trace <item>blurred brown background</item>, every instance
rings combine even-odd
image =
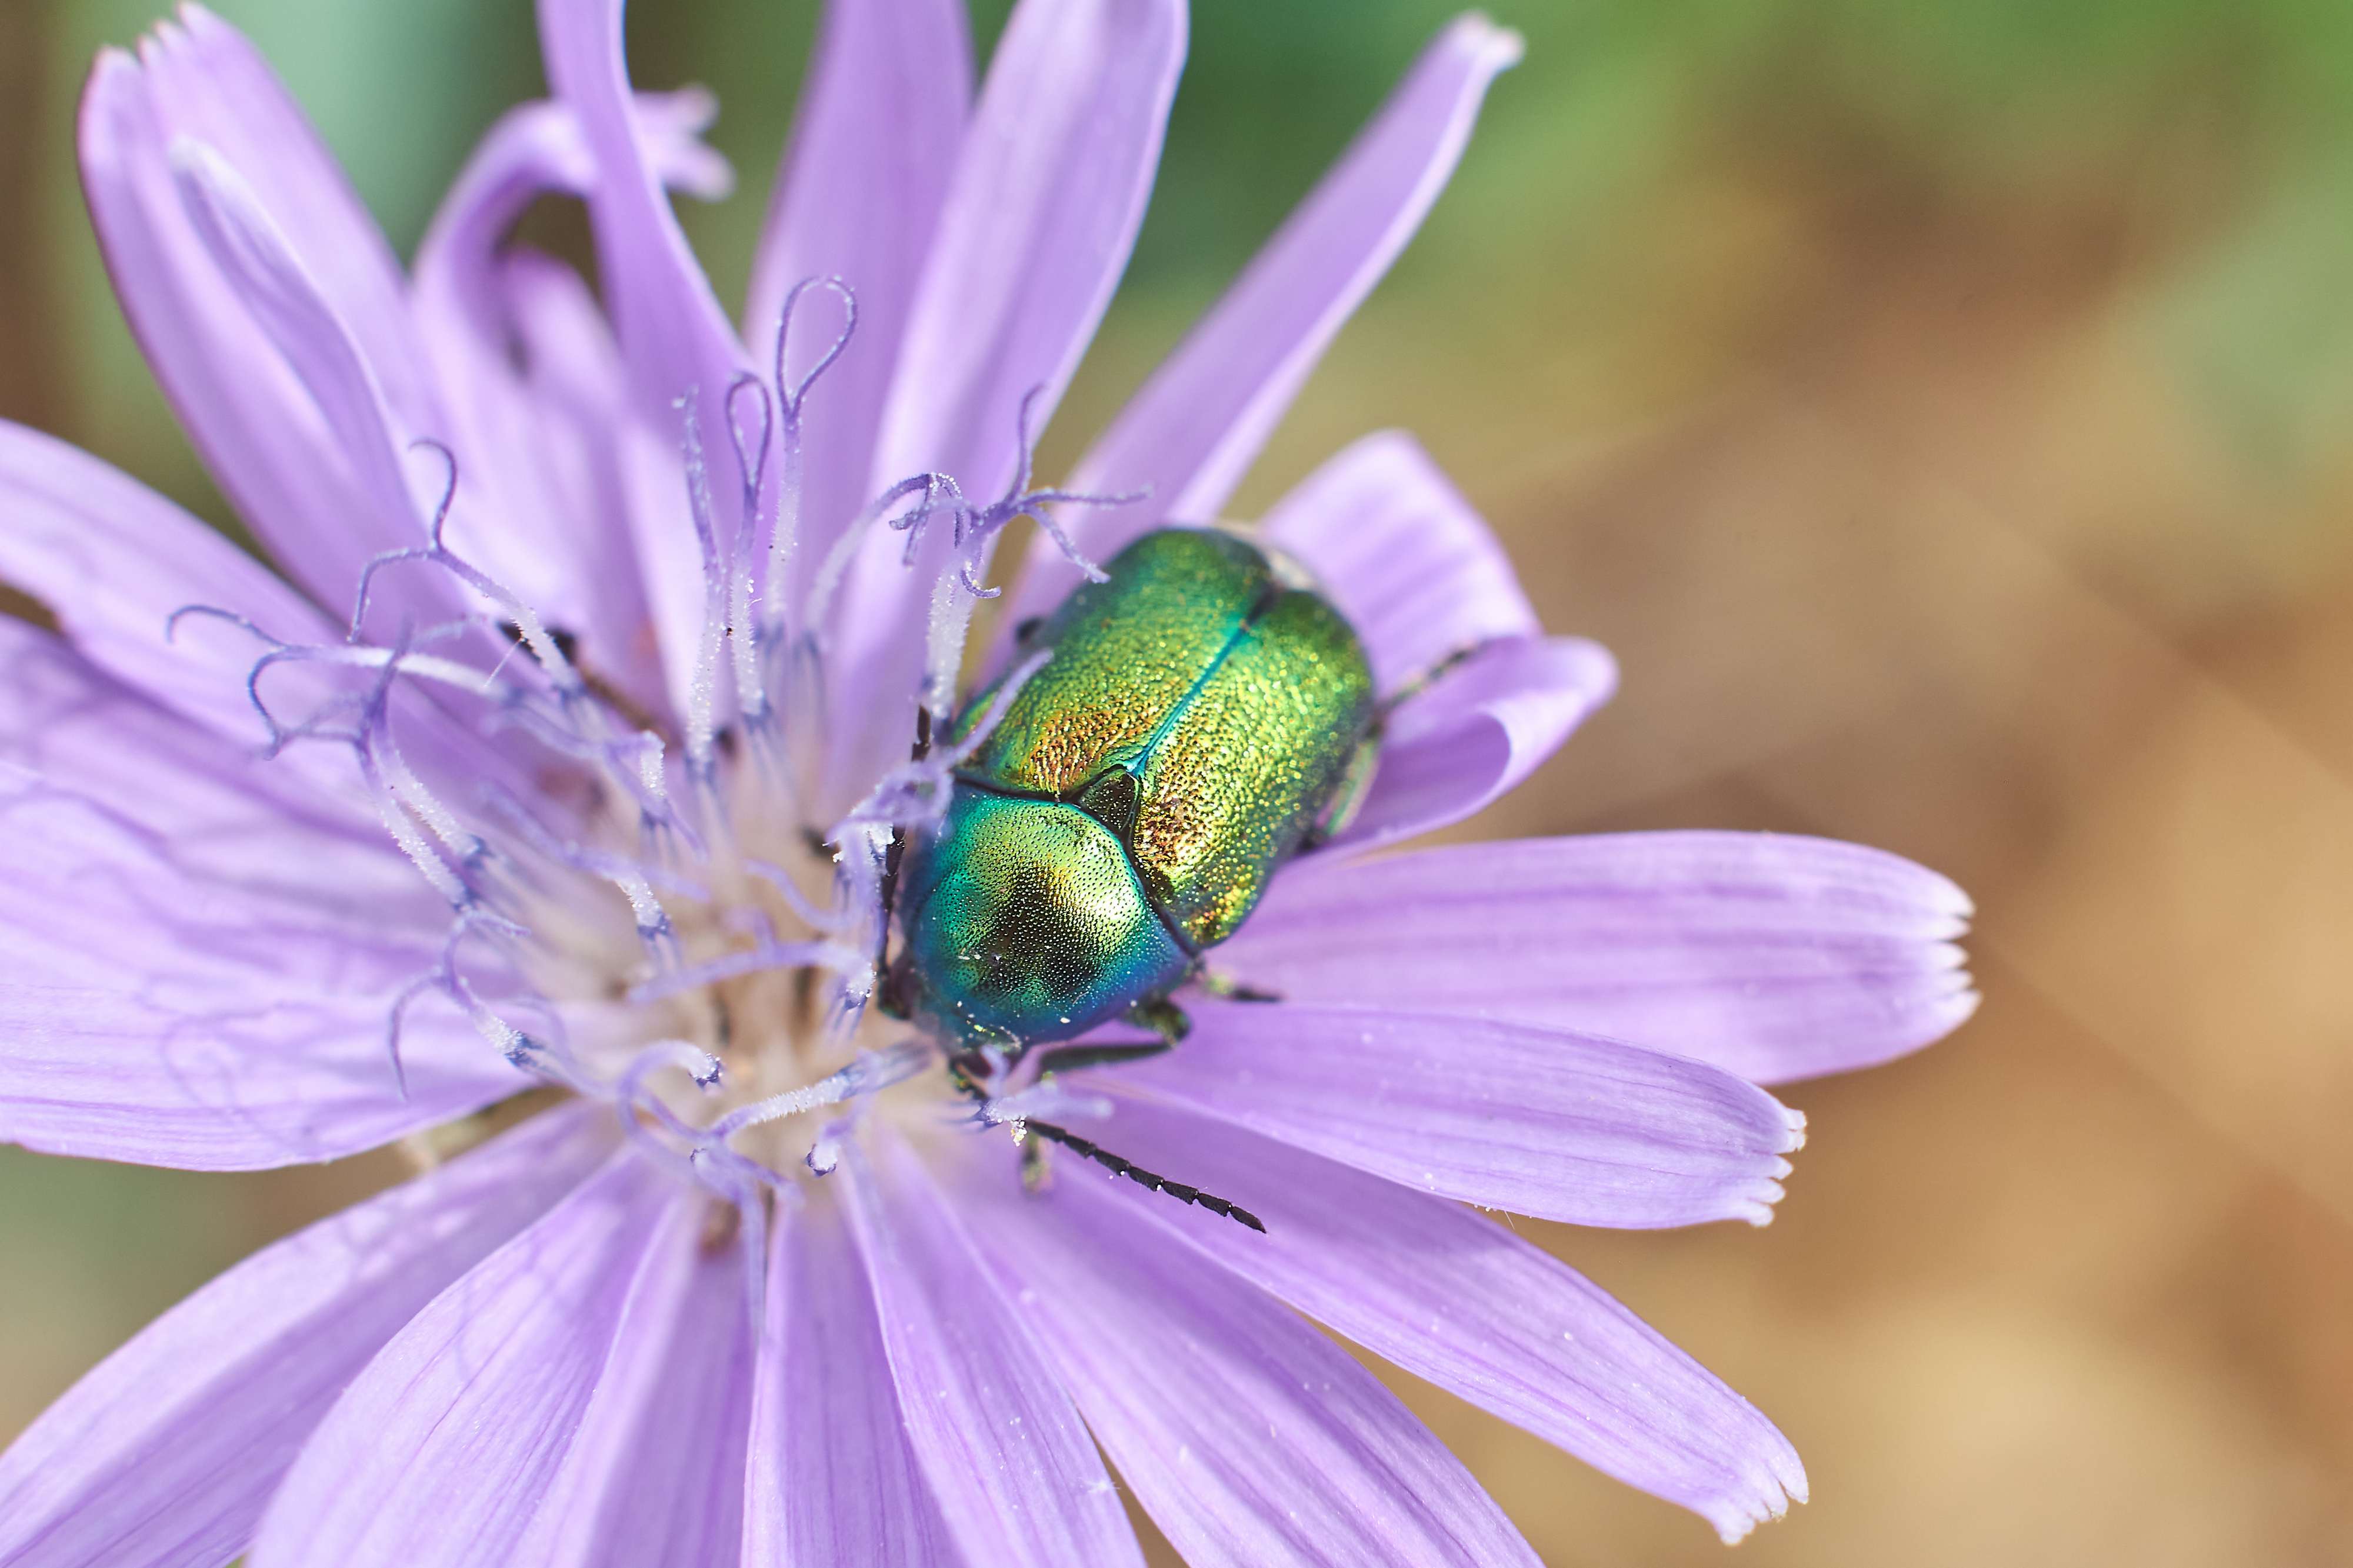
[[[1531,42],[1433,224],[1317,378],[1236,510],[1247,516],[1346,437],[1387,423],[1413,426],[1504,531],[1550,624],[1607,641],[1625,667],[1621,698],[1478,833],[1717,825],[1826,833],[1890,847],[1951,873],[1978,898],[1983,1011],[1957,1038],[1883,1071],[1790,1089],[1813,1134],[1772,1227],[1612,1235],[1525,1224],[1757,1400],[1805,1455],[1816,1500],[1738,1549],[1746,1564],[2353,1564],[2353,6],[2297,0],[1493,0]],[[1194,54],[1158,201],[1121,302],[1049,447],[1065,462],[1312,180],[1451,7],[1424,0],[1197,0]],[[92,47],[132,39],[160,0],[0,0],[0,413],[65,434],[226,521],[125,338],[90,243],[70,167],[71,102]],[[0,1153],[0,1437],[183,1291],[259,1244],[393,1177],[390,1158],[264,1176],[204,1178]],[[539,79],[524,0],[216,0],[278,62],[404,246],[474,134]],[[632,41],[641,82],[710,81],[744,191],[691,220],[726,298],[738,294],[815,0],[638,0]],[[1725,1562],[1707,1528],[1417,1384],[1404,1394],[1459,1448],[1555,1565]]]

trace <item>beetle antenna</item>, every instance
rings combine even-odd
[[[1155,1174],[1056,1124],[1024,1118],[1014,1124],[1025,1132],[1039,1135],[1145,1187],[1227,1217],[1261,1235],[1267,1227],[1253,1213],[1220,1197]]]

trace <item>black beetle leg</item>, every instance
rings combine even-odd
[[[1217,972],[1204,964],[1194,972],[1192,979],[1206,994],[1222,1000],[1250,1003],[1272,1003],[1283,1000],[1281,993],[1250,984]]]
[[[1162,1048],[1172,1047],[1185,1038],[1191,1029],[1191,1020],[1174,1001],[1164,995],[1145,998],[1132,1005],[1124,1016],[1125,1021],[1158,1036]]]
[[[1405,679],[1377,704],[1377,722],[1383,722],[1402,705],[1421,694],[1492,646],[1497,638],[1477,640],[1454,648],[1421,670]]]
[[[889,957],[891,926],[896,912],[897,894],[908,845],[904,828],[894,825],[886,848],[880,883],[880,914],[874,970],[881,980],[880,1007],[886,1016],[903,1017],[907,1016],[906,1001],[892,982]],[[927,757],[933,743],[932,715],[927,708],[917,707],[914,738],[911,746],[911,761],[920,763]]]
[[[1136,1062],[1157,1057],[1173,1048],[1172,1043],[1165,1039],[1146,1042],[1065,1047],[1043,1050],[1038,1056],[1039,1078],[1098,1067]]]

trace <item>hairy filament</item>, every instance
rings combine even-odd
[[[814,384],[846,351],[858,324],[856,295],[839,276],[801,279],[786,293],[780,313],[775,345],[773,378],[778,406],[780,463],[776,510],[769,540],[766,612],[763,618],[763,633],[769,641],[782,646],[797,629],[788,624],[793,608],[792,571],[799,538],[802,473],[801,425],[806,400]],[[828,289],[841,300],[845,318],[839,334],[798,382],[787,386],[786,359],[791,328],[802,297],[813,289]]]
[[[815,1083],[741,1107],[713,1123],[705,1135],[710,1142],[722,1143],[745,1129],[875,1092],[906,1079],[930,1063],[933,1049],[923,1041],[906,1041],[878,1052],[863,1054],[851,1063]]]
[[[699,388],[690,387],[677,404],[683,413],[683,457],[691,510],[702,564],[705,590],[702,631],[690,685],[685,742],[689,768],[700,789],[709,792],[714,772],[713,752],[717,723],[717,671],[726,617],[726,584],[709,491],[707,466],[703,456],[699,413]],[[715,812],[716,801],[704,800],[706,813]]]

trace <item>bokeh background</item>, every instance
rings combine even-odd
[[[1757,1400],[1805,1454],[1816,1500],[1738,1549],[1748,1565],[2353,1563],[2353,6],[2328,0],[1493,0],[1530,43],[1430,226],[1320,373],[1235,510],[1247,516],[1348,437],[1383,424],[1414,427],[1505,534],[1550,625],[1604,639],[1623,659],[1623,695],[1474,834],[1716,825],[1824,833],[1887,846],[1955,875],[1978,900],[1981,1015],[1953,1040],[1880,1072],[1790,1089],[1813,1134],[1774,1226],[1619,1236],[1522,1222]],[[1066,462],[1311,183],[1450,10],[1444,0],[1197,0],[1193,53],[1155,204],[1121,299],[1047,448]],[[228,524],[125,334],[88,233],[70,161],[70,111],[93,48],[132,39],[162,0],[0,0],[0,414],[63,434]],[[0,1153],[0,1438],[165,1305],[250,1248],[400,1175],[393,1155],[270,1175],[201,1177]],[[411,245],[470,141],[540,79],[525,0],[214,0],[277,61],[399,244]],[[739,296],[816,0],[638,0],[631,42],[640,84],[710,83],[742,191],[689,219],[724,298]],[[1409,1379],[1399,1384],[1556,1564],[1724,1563],[1708,1529]],[[577,217],[548,213],[533,237],[576,248]]]

